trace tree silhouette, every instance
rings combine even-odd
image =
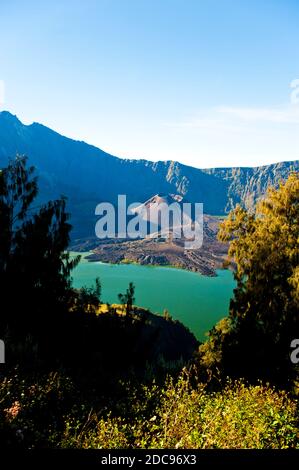
[[[27,167],[27,157],[16,156],[0,174],[0,282],[2,290],[2,304],[0,324],[2,329],[9,327],[24,334],[40,331],[42,326],[46,329],[50,322],[55,324],[60,311],[71,301],[72,296],[70,272],[79,261],[78,257],[72,260],[66,251],[69,241],[69,235],[71,228],[65,208],[66,202],[64,198],[49,202],[36,208],[32,206],[38,192],[37,183],[33,167]]]
[[[135,299],[134,295],[135,293],[135,287],[133,283],[131,282],[130,281],[129,285],[128,289],[127,289],[125,294],[118,294],[118,297],[121,304],[123,304],[126,315],[130,315],[130,314],[132,311],[132,307],[134,303]]]
[[[97,313],[101,303],[101,296],[102,288],[101,283],[99,278],[95,278],[95,287],[83,287],[78,290],[75,296],[74,305],[73,309],[76,311],[81,311],[85,310],[88,313]]]

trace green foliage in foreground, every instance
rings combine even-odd
[[[128,383],[122,385],[123,391],[120,398],[108,407],[99,406],[93,409],[83,402],[70,380],[56,373],[30,384],[19,378],[18,374],[3,381],[0,387],[0,401],[4,410],[1,421],[0,431],[10,443],[17,446],[36,447],[110,448],[299,448],[297,403],[285,392],[280,392],[261,384],[249,387],[241,381],[228,383],[220,392],[210,392],[189,372],[184,370],[177,380],[168,378],[163,387],[156,384],[134,387]]]
[[[201,365],[207,368],[208,374],[235,377],[244,377],[253,382],[258,379],[266,380],[284,387],[298,387],[299,369],[290,360],[291,341],[298,337],[299,321],[299,173],[293,173],[276,189],[269,189],[264,199],[258,203],[254,213],[238,206],[220,226],[219,239],[224,242],[229,242],[229,258],[234,267],[234,274],[237,284],[230,306],[229,316],[219,322],[210,332],[208,342],[201,346],[199,351]]]

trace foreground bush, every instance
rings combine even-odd
[[[184,372],[175,384],[171,378],[163,389],[157,386],[147,387],[130,397],[128,405],[131,410],[131,418],[110,415],[99,418],[94,414],[82,426],[68,421],[61,445],[65,447],[98,448],[280,448],[299,447],[296,403],[284,392],[280,392],[263,385],[247,386],[241,381],[230,383],[220,392],[209,393],[202,384],[191,385],[192,380],[188,373]]]
[[[177,380],[169,378],[163,387],[156,384],[135,387],[130,384],[122,384],[119,397],[109,398],[87,395],[83,396],[74,386],[71,380],[57,373],[37,379],[33,383],[19,377],[17,373],[12,377],[3,379],[0,385],[0,401],[1,411],[0,426],[1,442],[8,446],[31,448],[38,447],[103,448],[275,448],[299,448],[297,402],[285,392],[279,392],[265,385],[247,386],[241,381],[227,383],[223,390],[211,393],[188,372],[184,371]]]

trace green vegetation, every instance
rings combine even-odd
[[[7,362],[0,370],[0,437],[3,445],[21,448],[51,447],[102,448],[299,448],[297,388],[298,369],[289,359],[291,341],[298,330],[299,294],[298,272],[299,260],[299,176],[293,173],[278,190],[270,190],[266,199],[258,204],[255,213],[237,207],[222,224],[219,238],[230,243],[229,254],[234,267],[237,284],[228,315],[210,331],[208,342],[199,346],[193,335],[165,311],[163,318],[134,306],[135,286],[131,283],[125,293],[119,296],[124,314],[120,315],[118,306],[103,304],[100,280],[96,279],[94,288],[73,289],[70,273],[80,258],[71,258],[67,252],[70,228],[63,198],[35,208],[33,202],[37,194],[37,182],[32,168],[27,168],[26,158],[17,157],[0,175],[0,270],[1,300],[0,337],[5,340]]]
[[[243,381],[229,382],[222,391],[209,392],[206,386],[196,380],[195,375],[184,370],[177,379],[168,378],[163,386],[153,383],[149,385],[139,385],[129,382],[120,384],[119,395],[109,400],[109,407],[102,405],[103,397],[93,397],[93,408],[89,400],[84,400],[69,378],[57,373],[30,381],[21,379],[17,373],[9,379],[4,380],[0,388],[0,402],[3,409],[3,417],[0,423],[0,434],[3,441],[7,444],[26,447],[95,448],[281,448],[299,448],[298,423],[296,404],[285,392],[278,392],[264,385],[246,386]]]
[[[145,386],[141,391],[131,391],[130,395],[131,405],[129,418],[127,411],[124,417],[111,415],[100,417],[91,414],[84,426],[67,421],[64,434],[61,443],[62,447],[104,448],[177,448],[280,448],[299,447],[297,428],[296,405],[283,393],[276,392],[268,387],[258,386],[246,387],[243,382],[229,383],[222,392],[208,393],[203,384],[191,385],[189,375],[183,373],[175,383],[170,379],[163,388],[155,386],[149,387]]]
[[[299,330],[299,275],[299,174],[292,173],[286,182],[281,184],[278,190],[270,189],[265,199],[258,203],[255,212],[250,212],[238,206],[220,226],[219,239],[230,243],[229,256],[235,268],[235,277],[237,284],[230,307],[229,317],[219,322],[211,332],[209,341],[200,348],[201,361],[211,375],[238,377],[245,377],[251,381],[262,378],[285,387],[295,385],[298,378],[298,369],[290,360],[290,345]]]

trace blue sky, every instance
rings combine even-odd
[[[299,0],[60,0],[44,1],[0,0],[0,80],[5,90],[0,107],[16,114],[25,123],[40,122],[67,136],[93,144],[117,156],[155,160],[176,160],[198,167],[242,165],[254,165],[299,158],[299,91],[299,82],[290,87],[291,82],[299,78]]]

